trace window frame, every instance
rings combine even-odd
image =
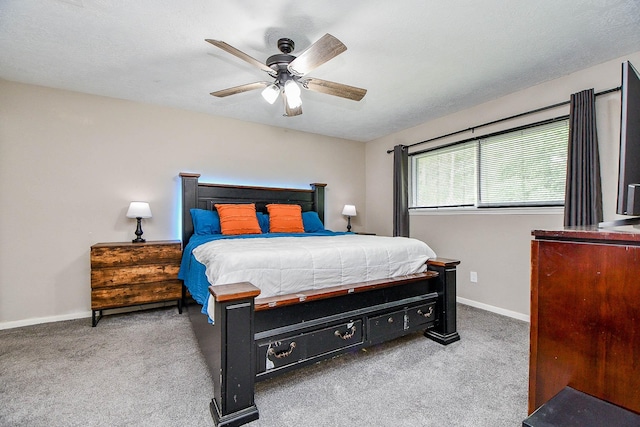
[[[501,213],[529,211],[533,213],[551,213],[562,212],[564,208],[564,200],[553,202],[525,202],[503,203],[479,203],[481,187],[480,155],[481,151],[480,146],[482,140],[510,133],[518,132],[524,130],[562,121],[567,121],[567,130],[569,126],[569,115],[560,116],[491,133],[445,144],[407,154],[410,156],[409,167],[409,212],[434,212],[449,213],[457,211],[468,213],[476,213],[481,211]],[[449,206],[415,206],[417,198],[416,187],[417,180],[414,157],[426,153],[444,149],[458,145],[475,143],[476,154],[476,177],[475,184],[476,200],[474,204],[464,204]]]

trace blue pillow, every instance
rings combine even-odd
[[[218,212],[204,209],[194,209],[196,208],[190,210],[194,227],[194,233],[197,235],[203,235],[220,234],[221,232],[220,220]]]
[[[261,212],[256,212],[257,217],[259,225],[261,229],[262,233],[269,233],[270,228],[269,215]]]
[[[322,222],[319,217],[317,212],[313,211],[307,211],[302,213],[302,217],[303,225],[305,232],[310,233],[324,231],[325,229]]]

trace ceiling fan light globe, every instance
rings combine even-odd
[[[288,98],[290,97],[299,98],[300,98],[301,92],[299,85],[292,79],[288,80],[285,84],[284,89]]]
[[[274,84],[268,86],[262,91],[262,95],[265,100],[270,104],[274,104],[274,103],[278,97],[280,92],[279,88]]]
[[[288,96],[287,99],[287,103],[289,107],[289,108],[294,109],[300,107],[302,103],[300,96]]]
[[[284,89],[286,96],[286,100],[289,108],[294,109],[300,107],[302,103],[301,96],[301,91],[299,85],[293,80],[288,80],[285,84]]]

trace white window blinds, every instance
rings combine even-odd
[[[450,207],[474,205],[476,200],[477,156],[476,143],[463,143],[428,152],[413,158],[413,168],[414,198],[414,206],[427,207]]]
[[[478,206],[541,205],[562,205],[564,201],[568,139],[568,120],[563,120],[479,140],[479,186]]]
[[[564,200],[568,135],[568,119],[549,122],[435,149],[412,155],[411,172],[412,207],[449,207],[466,206],[491,207],[562,205]]]

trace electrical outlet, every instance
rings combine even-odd
[[[478,282],[478,278],[477,273],[478,272],[472,271],[470,273],[470,280],[472,283],[476,283]]]

